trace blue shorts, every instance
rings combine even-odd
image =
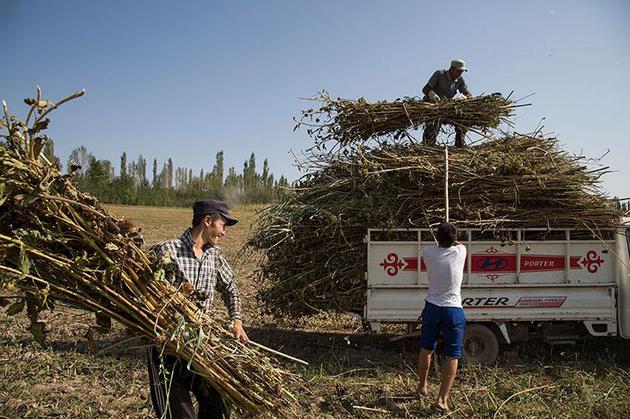
[[[465,326],[466,322],[463,309],[456,307],[441,307],[425,301],[425,307],[422,312],[422,326],[420,340],[420,344],[421,348],[431,351],[435,351],[439,332],[442,332],[443,340],[443,354],[448,357],[457,359],[461,359],[461,355]]]

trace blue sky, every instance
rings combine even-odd
[[[613,195],[629,197],[630,108],[627,70],[630,66],[630,2],[626,1],[307,1],[32,1],[0,0],[0,31],[3,41],[0,71],[0,96],[18,116],[26,111],[21,99],[31,95],[38,82],[49,99],[59,99],[83,87],[88,94],[55,113],[50,132],[63,163],[72,149],[83,144],[98,158],[111,160],[117,169],[122,151],[134,160],[140,153],[151,162],[155,156],[160,163],[172,156],[176,166],[211,169],[216,151],[225,150],[226,164],[239,169],[253,151],[259,162],[268,157],[273,174],[295,180],[299,175],[289,150],[298,152],[312,144],[304,132],[293,132],[292,117],[313,104],[300,100],[326,88],[333,96],[379,100],[416,95],[434,70],[447,66],[451,58],[464,58],[470,71],[465,76],[473,94],[515,91],[516,98],[534,94],[528,101],[533,106],[519,110],[514,121],[520,132],[533,131],[543,119],[544,132],[557,135],[568,151],[599,158],[609,151],[602,163],[617,171],[604,177],[604,188]]]

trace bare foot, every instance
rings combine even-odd
[[[443,413],[443,414],[451,412],[446,402],[442,402],[438,400],[436,403],[435,408],[439,413]]]
[[[426,396],[429,394],[428,387],[429,386],[426,386],[418,385],[417,390],[417,394],[418,392],[419,396]]]

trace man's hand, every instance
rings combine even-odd
[[[233,329],[234,337],[242,343],[248,343],[249,339],[247,335],[242,326],[242,320],[238,319],[235,319],[233,323]]]
[[[437,102],[441,100],[441,98],[432,90],[430,90],[427,95],[429,99],[433,102]]]

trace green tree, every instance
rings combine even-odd
[[[122,177],[126,177],[127,175],[127,157],[126,152],[123,152],[120,159],[120,176]]]
[[[139,155],[138,160],[137,167],[138,165],[138,178],[140,185],[144,186],[148,186],[148,183],[146,174],[146,170],[147,166],[146,159],[144,159],[142,155]]]
[[[173,162],[171,158],[169,157],[167,165],[167,175],[166,173],[167,181],[167,187],[169,190],[173,189]]]
[[[215,174],[217,181],[218,185],[223,185],[224,175],[224,153],[222,150],[217,153],[216,157],[216,161],[213,169],[213,173]]]
[[[95,158],[88,151],[85,146],[82,145],[72,150],[69,157],[67,167],[69,171],[72,166],[80,166],[75,172],[76,176],[81,176],[85,174],[92,158]]]
[[[115,177],[114,168],[110,161],[96,159],[83,146],[73,150],[69,159],[76,163],[84,163],[80,173],[76,177],[76,183],[82,189],[97,196],[105,203],[118,203],[144,205],[188,206],[192,201],[210,196],[219,199],[224,199],[232,204],[253,202],[268,203],[283,197],[280,188],[288,186],[288,182],[282,175],[277,182],[271,171],[268,160],[264,160],[261,174],[256,173],[256,162],[254,153],[243,163],[243,173],[239,173],[231,166],[224,175],[224,151],[218,152],[211,172],[201,168],[198,177],[194,175],[192,169],[180,167],[174,170],[173,160],[169,158],[158,174],[157,159],[153,159],[153,172],[152,187],[150,187],[146,175],[146,161],[141,154],[136,161],[128,162],[126,152],[122,153],[120,160],[120,175]]]
[[[158,178],[157,173],[157,160],[158,159],[154,158],[153,163],[153,174],[152,183],[153,187],[156,187]]]
[[[82,178],[87,190],[95,195],[108,197],[108,189],[107,187],[110,183],[110,174],[111,162],[104,160],[99,160],[92,156],[90,160],[86,171]]]

